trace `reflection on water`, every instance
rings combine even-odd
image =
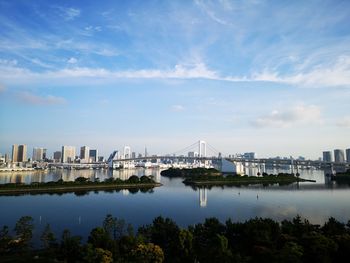
[[[11,183],[24,183],[29,184],[32,182],[43,182],[56,181],[62,179],[65,181],[74,181],[76,178],[81,177],[89,178],[91,181],[95,181],[97,178],[101,181],[111,177],[126,180],[133,175],[136,175],[140,177],[144,175],[151,176],[156,182],[160,182],[160,169],[152,169],[136,168],[134,169],[111,170],[105,169],[93,169],[75,170],[63,169],[40,171],[18,172],[0,173],[0,184]]]
[[[5,224],[12,226],[20,216],[29,215],[42,224],[50,223],[59,232],[66,228],[74,230],[74,234],[86,236],[91,229],[101,224],[104,217],[109,213],[126,220],[136,226],[149,223],[156,217],[160,215],[172,218],[180,225],[185,226],[203,221],[206,217],[218,217],[222,222],[230,218],[234,221],[243,221],[253,217],[269,217],[279,221],[292,218],[299,214],[314,223],[321,224],[331,216],[346,223],[350,218],[350,211],[349,207],[350,191],[349,185],[340,185],[331,181],[324,175],[328,171],[312,170],[304,170],[300,171],[302,178],[316,180],[316,183],[307,182],[298,184],[263,186],[264,185],[210,187],[197,189],[184,185],[181,178],[172,178],[160,177],[160,169],[145,169],[141,168],[126,170],[59,170],[44,172],[0,173],[0,183],[19,182],[39,182],[56,181],[61,178],[65,180],[72,180],[81,176],[94,180],[98,178],[102,180],[112,177],[126,179],[133,175],[151,175],[164,186],[151,189],[138,189],[82,192],[49,195],[51,194],[12,196],[0,196],[0,211],[5,211],[0,218],[0,226]],[[288,172],[284,170],[265,170],[269,173]],[[252,167],[250,175],[256,175],[256,168]]]

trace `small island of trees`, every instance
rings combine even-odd
[[[17,183],[12,183],[4,184],[0,185],[0,195],[6,195],[31,193],[45,193],[66,192],[70,192],[83,190],[87,191],[92,190],[96,191],[101,190],[121,189],[140,188],[151,188],[156,187],[161,185],[160,183],[156,183],[151,177],[145,176],[140,177],[133,175],[126,180],[122,180],[119,178],[108,178],[101,182],[97,178],[95,181],[91,181],[87,178],[83,177],[79,177],[74,180],[76,181],[65,181],[61,179],[57,181],[45,182],[32,182],[31,184]]]
[[[173,168],[160,172],[162,176],[173,177],[180,177],[184,178],[183,183],[187,185],[198,186],[204,186],[227,185],[238,185],[261,184],[288,184],[296,182],[315,182],[314,180],[310,180],[301,178],[293,174],[285,173],[280,173],[276,175],[264,173],[260,176],[254,176],[231,174],[224,175],[217,170],[212,168],[209,169],[203,168],[185,169]]]

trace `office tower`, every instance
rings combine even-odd
[[[33,161],[40,161],[44,160],[44,150],[47,150],[43,148],[34,147],[36,148],[33,148],[32,162]],[[46,156],[46,151],[45,154]]]
[[[14,144],[13,146],[12,144],[12,162],[18,162],[18,145]]]
[[[61,162],[64,163],[68,162],[69,163],[74,162],[76,150],[74,146],[62,146],[62,157]]]
[[[133,159],[136,158],[136,152],[132,152],[132,156],[131,156]]]
[[[103,156],[99,156],[98,158],[98,162],[104,162],[104,157]]]
[[[46,160],[47,158],[47,149],[44,148],[43,151],[43,160]]]
[[[18,145],[14,144],[12,147],[12,161],[15,162],[23,162],[27,161],[27,146],[25,145]]]
[[[54,162],[60,162],[62,158],[62,154],[61,151],[55,151],[53,155]]]
[[[346,160],[349,164],[350,162],[350,148],[346,149]]]
[[[341,163],[345,162],[344,150],[340,149],[335,149],[334,152],[334,156],[335,162]]]
[[[89,162],[89,154],[90,154],[89,152],[90,150],[88,146],[82,146],[80,149],[80,158],[82,162]]]
[[[93,149],[89,151],[90,161],[93,162],[97,162],[98,160],[98,151],[97,149]]]
[[[326,162],[332,162],[332,152],[330,151],[323,151],[323,161]]]

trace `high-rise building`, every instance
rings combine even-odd
[[[33,147],[33,151],[32,160],[35,161],[40,161],[44,160],[44,150],[45,152],[45,156],[46,154],[46,149],[42,148],[35,147],[34,149]]]
[[[88,146],[82,146],[80,149],[80,158],[81,162],[89,162],[89,154],[90,154],[89,152],[90,150]]]
[[[54,162],[60,162],[62,159],[62,155],[61,151],[55,151],[53,155]]]
[[[96,149],[92,149],[89,151],[90,161],[93,162],[97,162],[98,160],[98,150]]]
[[[323,161],[326,162],[332,162],[333,158],[332,157],[332,152],[330,151],[323,151]]]
[[[12,162],[18,162],[18,145],[14,144],[13,146],[12,144]]]
[[[346,160],[349,164],[350,162],[350,148],[346,149]]]
[[[12,161],[15,162],[23,162],[27,161],[27,146],[25,145],[18,145],[14,144],[12,147]]]
[[[64,163],[68,162],[69,163],[74,162],[76,150],[74,146],[62,146],[62,155],[61,162]]]
[[[334,152],[334,156],[335,162],[340,163],[341,163],[345,162],[345,157],[344,150],[340,149],[335,149]]]

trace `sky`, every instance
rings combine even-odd
[[[98,149],[105,157],[115,149],[121,150],[125,144],[131,146],[132,151],[143,152],[145,145],[150,154],[173,153],[201,139],[224,154],[230,154],[255,151],[259,157],[286,156],[304,156],[315,160],[326,150],[350,148],[350,1],[324,0],[297,1],[229,0],[207,1],[202,0],[156,1],[86,1],[0,0],[0,153],[11,153],[11,144],[28,144],[29,156],[33,147],[46,147],[49,153],[60,149],[62,145],[87,146]]]

